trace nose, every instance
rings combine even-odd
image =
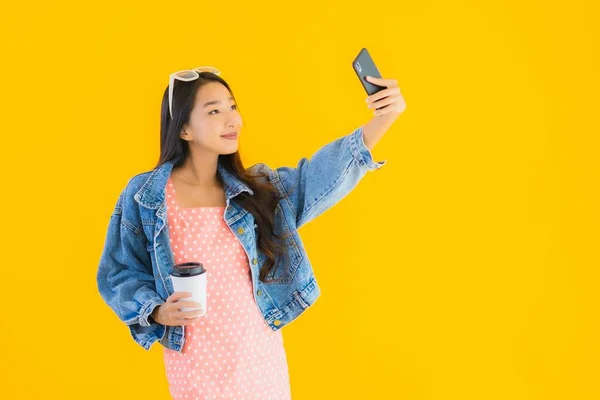
[[[238,114],[236,115],[231,115],[228,121],[227,125],[230,129],[231,128],[241,127],[242,123],[242,119],[240,115]]]

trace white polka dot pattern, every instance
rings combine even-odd
[[[201,262],[207,270],[207,314],[184,328],[185,342],[182,353],[164,347],[164,364],[170,392],[172,399],[291,399],[287,360],[281,331],[273,331],[265,322],[255,302],[248,258],[236,236],[232,233],[223,218],[225,207],[180,208],[176,200],[175,190],[170,177],[166,188],[168,221],[170,241],[176,263],[195,261]]]

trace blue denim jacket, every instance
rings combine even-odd
[[[255,168],[268,172],[268,178],[282,194],[292,194],[278,202],[275,212],[275,232],[291,234],[291,239],[285,242],[290,257],[283,257],[286,265],[276,267],[272,282],[264,283],[258,280],[259,270],[267,258],[258,248],[253,215],[236,204],[234,197],[244,191],[253,194],[251,189],[219,164],[218,171],[223,181],[226,197],[224,219],[245,250],[250,266],[255,300],[267,325],[275,331],[289,324],[315,302],[321,293],[298,231],[301,226],[320,215],[347,195],[369,171],[381,168],[387,161],[374,162],[371,153],[365,145],[361,126],[351,133],[321,147],[310,159],[302,158],[296,168],[282,167],[273,170],[261,163],[251,166],[252,173]],[[185,341],[184,326],[166,326],[158,323],[149,317],[154,308],[163,303],[174,292],[170,274],[175,263],[169,240],[165,198],[165,188],[173,166],[171,161],[152,170],[132,177],[120,195],[110,218],[108,230],[97,273],[97,285],[102,298],[128,327],[134,340],[147,351],[157,339],[164,347],[181,352]]]

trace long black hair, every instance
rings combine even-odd
[[[238,151],[232,154],[220,155],[218,161],[225,169],[249,186],[254,193],[242,192],[235,198],[236,203],[248,211],[253,215],[257,225],[258,247],[266,256],[267,260],[260,270],[259,279],[263,282],[268,283],[267,277],[275,267],[277,258],[281,256],[289,256],[279,240],[286,237],[274,234],[274,216],[278,201],[284,197],[267,179],[263,179],[259,183],[258,178],[268,178],[265,174],[259,173],[255,175],[250,173],[243,165]],[[200,72],[200,77],[193,81],[174,81],[172,107],[174,119],[170,118],[168,99],[168,87],[166,88],[162,99],[160,132],[160,156],[156,167],[170,161],[174,162],[173,169],[183,165],[190,152],[189,143],[181,138],[180,134],[185,124],[189,122],[190,115],[194,107],[197,92],[204,85],[210,82],[218,82],[225,86],[235,101],[235,97],[228,83],[220,77],[210,72]],[[221,177],[217,174],[217,178],[222,183]]]

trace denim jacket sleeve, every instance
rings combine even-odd
[[[375,162],[371,153],[364,143],[363,132],[363,127],[361,126],[351,133],[325,145],[319,149],[310,158],[302,158],[298,163],[296,168],[288,167],[280,167],[274,170],[279,179],[295,213],[296,223],[296,229],[317,217],[337,203],[354,189],[367,172],[381,168],[387,162],[386,160]]]
[[[124,208],[123,204],[128,192],[127,187],[120,195],[110,219],[108,230],[97,273],[97,285],[102,298],[125,324],[129,327],[131,334],[136,342],[147,350],[154,341],[162,339],[166,331],[166,327],[153,321],[149,316],[155,307],[165,302],[157,292],[153,275],[151,260],[146,249],[144,233],[139,225],[125,218],[127,214],[136,215],[131,212],[123,212]]]

